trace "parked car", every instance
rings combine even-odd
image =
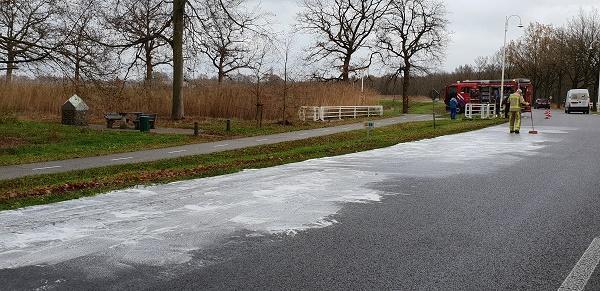
[[[537,109],[541,108],[550,109],[551,105],[551,103],[549,99],[545,98],[537,98],[534,103],[534,108]]]
[[[568,91],[565,101],[565,113],[569,114],[572,112],[581,112],[585,114],[590,114],[590,97],[588,89],[573,89]]]

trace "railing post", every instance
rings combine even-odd
[[[342,118],[342,107],[341,106],[339,107],[338,116],[339,120],[343,119]]]

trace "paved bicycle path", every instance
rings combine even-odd
[[[325,128],[297,131],[270,135],[241,138],[237,139],[164,148],[108,155],[64,160],[18,165],[0,167],[0,180],[5,180],[28,176],[53,173],[57,173],[115,165],[129,164],[154,161],[165,159],[212,153],[263,145],[274,144],[282,142],[299,140],[355,130],[364,128],[364,123],[356,123]],[[431,120],[431,115],[405,115],[398,117],[376,120],[375,127],[382,127],[401,123]]]

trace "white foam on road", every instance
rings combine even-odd
[[[383,193],[373,190],[370,184],[401,176],[440,177],[461,173],[483,173],[517,162],[525,156],[538,154],[546,142],[561,139],[562,134],[550,134],[511,136],[506,133],[506,127],[495,127],[479,131],[402,144],[387,148],[335,157],[319,159],[258,170],[248,170],[235,174],[118,191],[92,197],[11,211],[0,212],[0,269],[42,264],[54,264],[85,256],[99,256],[118,264],[130,263],[152,265],[180,264],[191,260],[192,251],[203,249],[237,231],[247,230],[259,233],[293,233],[307,229],[325,227],[335,223],[330,217],[341,209],[346,202],[364,203],[381,201]],[[557,128],[553,132],[566,132],[569,130]],[[509,155],[516,152],[520,155]]]

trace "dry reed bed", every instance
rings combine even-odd
[[[184,91],[186,117],[195,117],[255,119],[257,105],[256,86],[252,84],[228,83],[220,85],[210,82],[187,85]],[[164,118],[170,116],[171,102],[171,88],[166,85],[157,85],[145,86],[136,84],[120,85],[94,85],[88,84],[77,92],[90,106],[92,119],[101,119],[103,113],[113,111],[134,111],[155,112]],[[67,98],[77,91],[68,83],[28,81],[18,81],[11,84],[0,84],[0,112],[14,114],[21,117],[55,119],[60,116],[60,107]],[[360,87],[342,83],[328,83],[304,82],[291,85],[288,92],[286,115],[291,119],[297,118],[297,112],[300,106],[343,105],[370,105],[377,104],[378,100],[376,92],[369,90],[361,94]],[[263,119],[268,120],[278,120],[282,118],[283,108],[283,84],[268,83],[261,86],[258,103],[263,104]]]

